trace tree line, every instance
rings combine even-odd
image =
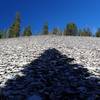
[[[99,27],[97,31],[94,35],[92,32],[90,29],[91,28],[88,28],[78,29],[77,25],[74,23],[68,23],[63,31],[62,32],[59,28],[55,27],[51,32],[48,31],[49,27],[48,29],[48,24],[47,23],[44,25],[43,32],[42,34],[47,35],[49,34],[54,35],[58,35],[71,36],[89,36],[96,37],[100,37],[100,29]]]
[[[17,12],[14,20],[12,24],[9,28],[9,29],[5,31],[1,30],[0,31],[0,38],[11,38],[23,36],[31,36],[32,35],[31,26],[30,25],[26,27],[25,28],[22,34],[20,33],[21,29],[20,25],[21,27],[21,21],[20,14],[21,13]]]
[[[98,28],[97,32],[96,32],[94,36],[92,32],[89,28],[87,28],[79,29],[75,23],[68,23],[62,32],[59,28],[55,27],[50,33],[49,30],[49,26],[47,22],[43,25],[43,28],[41,34],[42,35],[57,35],[72,36],[93,36],[100,37],[100,28]],[[31,36],[32,34],[31,26],[30,25],[24,28],[24,30],[22,34],[20,33],[21,29],[20,25],[21,27],[21,21],[20,14],[21,13],[17,12],[15,18],[13,22],[9,28],[8,30],[4,31],[5,30],[0,30],[0,38],[10,38],[24,36]]]

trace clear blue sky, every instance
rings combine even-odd
[[[12,23],[14,19],[16,13],[18,10],[21,14],[21,30],[23,30],[25,26],[30,25],[31,25],[33,33],[34,32],[40,32],[42,28],[44,22],[47,21],[48,21],[50,30],[54,27],[56,26],[61,28],[62,30],[68,22],[74,22],[78,25],[77,26],[81,28],[89,26],[93,32],[99,27],[100,27],[100,0],[0,0],[0,29],[5,29],[9,28],[9,27]]]

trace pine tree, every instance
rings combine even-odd
[[[0,38],[6,38],[6,30],[0,30]]]
[[[32,35],[31,28],[30,26],[29,26],[25,28],[23,34],[25,36],[31,36]]]
[[[89,28],[84,28],[82,31],[81,29],[79,34],[81,35],[79,36],[92,36],[92,33]]]
[[[74,36],[78,35],[78,31],[77,27],[75,23],[68,23],[66,26],[65,30],[64,31],[64,35],[67,35]]]
[[[0,40],[3,36],[2,31],[0,29]]]
[[[44,35],[48,35],[49,34],[48,29],[48,23],[46,22],[43,27],[43,31],[42,34]]]
[[[96,37],[100,37],[100,29],[99,27],[96,33]]]
[[[53,35],[62,35],[62,33],[60,29],[58,28],[54,28],[52,32]]]
[[[16,17],[14,22],[11,26],[9,30],[9,37],[19,37],[20,35],[20,15],[17,11],[16,16]]]

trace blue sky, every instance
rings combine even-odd
[[[14,19],[15,15],[17,11],[20,12],[21,16],[21,29],[23,32],[24,27],[28,25],[31,25],[33,33],[38,32],[40,32],[45,21],[48,21],[50,30],[54,27],[60,27],[62,30],[66,25],[67,23],[71,22],[75,22],[79,28],[87,27],[89,26],[93,32],[96,31],[97,28],[100,27],[100,0],[0,0],[0,29],[5,29],[9,28],[9,27],[12,23]]]

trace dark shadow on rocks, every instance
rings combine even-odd
[[[90,77],[91,74],[88,71],[84,66],[76,64],[73,64],[74,58],[69,58],[65,55],[62,54],[57,50],[53,48],[54,49],[49,49],[44,52],[40,57],[33,61],[29,64],[25,66],[24,65],[25,69],[20,72],[24,73],[24,75],[23,77],[17,75],[14,79],[11,79],[6,82],[6,86],[2,89],[1,99],[0,100],[27,100],[28,97],[34,95],[39,95],[42,99],[43,100],[100,100],[100,84],[99,79],[98,79],[94,77]],[[32,98],[31,100],[33,100]]]

